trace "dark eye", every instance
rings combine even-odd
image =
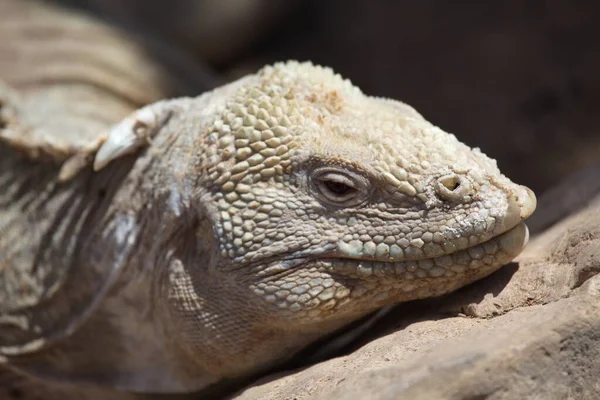
[[[343,196],[354,190],[355,189],[349,186],[344,183],[333,181],[325,181],[322,183],[326,186],[327,190],[334,194],[338,196]]]
[[[316,190],[316,195],[319,200],[337,206],[354,206],[365,200],[369,193],[369,183],[366,178],[355,173],[349,171],[333,169],[322,169],[314,172],[313,180]]]

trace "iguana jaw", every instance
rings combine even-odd
[[[488,275],[509,262],[518,255],[527,243],[529,234],[526,225],[521,222],[510,230],[483,243],[440,257],[409,261],[379,261],[375,259],[364,259],[321,256],[317,258],[305,257],[292,259],[266,269],[278,272],[272,275],[268,273],[249,287],[254,294],[273,306],[271,316],[279,315],[280,329],[286,329],[293,325],[310,333],[316,326],[330,322],[343,321],[362,315],[387,305],[444,294],[450,292]],[[277,320],[272,317],[271,324]]]
[[[450,292],[488,275],[509,262],[520,253],[527,243],[530,234],[522,220],[528,217],[535,208],[536,198],[528,189],[516,185],[507,190],[504,204],[494,224],[488,225],[488,229],[474,237],[477,220],[465,219],[462,231],[459,223],[455,223],[439,248],[433,246],[439,253],[410,258],[410,252],[401,253],[402,257],[395,258],[391,244],[386,246],[384,241],[368,241],[350,241],[340,246],[340,241],[319,248],[290,253],[284,258],[280,253],[278,261],[251,268],[259,279],[250,285],[251,292],[274,307],[271,312],[281,315],[281,321],[296,321],[309,329],[316,324],[347,319],[351,316],[362,315],[383,306],[406,301],[440,295]],[[464,236],[453,237],[456,232]]]
[[[380,277],[389,276],[395,276],[410,280],[424,278],[452,277],[461,274],[471,273],[476,274],[478,269],[488,269],[500,266],[509,262],[521,252],[527,243],[529,238],[528,227],[521,221],[518,225],[507,231],[484,242],[452,253],[432,258],[424,258],[416,260],[395,260],[390,257],[368,257],[360,255],[339,254],[325,257],[331,264],[331,268],[346,275],[352,275],[365,278],[372,276]]]
[[[456,230],[450,231],[445,244],[438,247],[439,253],[424,253],[424,257],[414,257],[406,256],[402,248],[395,244],[378,243],[370,242],[364,243],[359,240],[353,240],[349,242],[339,241],[334,251],[324,256],[345,265],[344,269],[354,271],[360,276],[401,274],[407,272],[412,280],[412,273],[418,278],[448,276],[454,276],[469,270],[475,270],[484,266],[502,265],[518,255],[527,244],[529,236],[528,228],[522,221],[532,214],[536,206],[536,198],[531,190],[523,186],[517,186],[515,195],[508,197],[505,215],[490,231],[482,233],[479,237],[473,236],[469,229],[465,229],[464,236],[470,240],[458,241],[459,236],[452,237]],[[454,249],[448,252],[443,249]]]

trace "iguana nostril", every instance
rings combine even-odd
[[[452,191],[456,190],[460,185],[460,181],[458,177],[454,175],[452,176],[447,176],[440,179],[440,183],[449,190]]]
[[[468,182],[459,176],[455,174],[448,174],[437,179],[435,186],[435,188],[439,196],[444,200],[458,200],[462,198],[468,192],[469,188]]]

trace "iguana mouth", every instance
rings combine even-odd
[[[437,242],[432,248],[430,242],[421,243],[420,254],[410,253],[395,243],[390,244],[369,242],[364,243],[360,240],[338,241],[336,250],[324,256],[338,264],[346,264],[349,269],[356,269],[356,273],[363,276],[370,276],[376,271],[383,271],[384,276],[391,273],[411,272],[420,277],[452,276],[470,270],[476,270],[485,266],[499,266],[510,261],[520,253],[528,242],[529,232],[523,220],[529,217],[535,209],[536,199],[532,191],[525,187],[520,186],[507,197],[507,205],[504,217],[495,226],[496,234],[491,237],[492,231],[480,235],[490,236],[478,242],[478,236],[469,236],[465,234],[449,239],[443,247]]]
[[[388,257],[376,258],[378,257],[336,255],[332,254],[327,257],[335,269],[341,272],[355,274],[362,277],[367,277],[373,275],[377,276],[400,275],[408,273],[411,278],[434,278],[444,276],[453,276],[471,271],[476,271],[483,268],[496,267],[509,262],[521,252],[529,240],[529,232],[525,223],[521,222],[502,234],[493,237],[484,242],[450,253],[436,257],[413,260],[395,260]]]
[[[504,218],[495,225],[497,232],[493,237],[491,232],[487,233],[488,237],[481,241],[477,241],[477,236],[459,237],[454,241],[448,238],[449,246],[445,244],[430,248],[417,256],[407,254],[396,244],[375,243],[356,240],[345,242],[329,243],[316,251],[310,247],[283,255],[279,254],[266,259],[254,260],[250,263],[241,263],[237,268],[249,266],[263,275],[287,274],[308,262],[316,262],[327,269],[349,276],[367,277],[372,276],[396,276],[404,279],[450,277],[463,274],[480,276],[486,272],[490,273],[501,266],[508,263],[522,251],[529,239],[529,231],[523,220],[529,217],[535,209],[536,203],[535,194],[525,187],[519,187],[520,191],[508,197],[508,204]],[[430,243],[424,243],[425,249]]]

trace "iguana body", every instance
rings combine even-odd
[[[99,386],[135,392],[192,392],[225,379],[249,376],[278,364],[317,339],[385,305],[447,293],[487,275],[516,256],[527,241],[527,228],[520,222],[536,208],[532,192],[501,175],[494,161],[423,119],[415,110],[398,101],[368,97],[329,69],[291,62],[264,68],[260,72],[198,97],[162,101],[135,112],[111,128],[131,106],[110,106],[117,96],[102,95],[101,100],[75,102],[105,115],[104,104],[118,110],[80,136],[79,123],[55,129],[26,100],[46,101],[42,97],[65,84],[26,90],[6,87],[0,134],[0,305],[0,355],[9,369],[51,382]],[[97,90],[84,76],[81,90]],[[71,107],[74,98],[66,97],[63,106]]]

